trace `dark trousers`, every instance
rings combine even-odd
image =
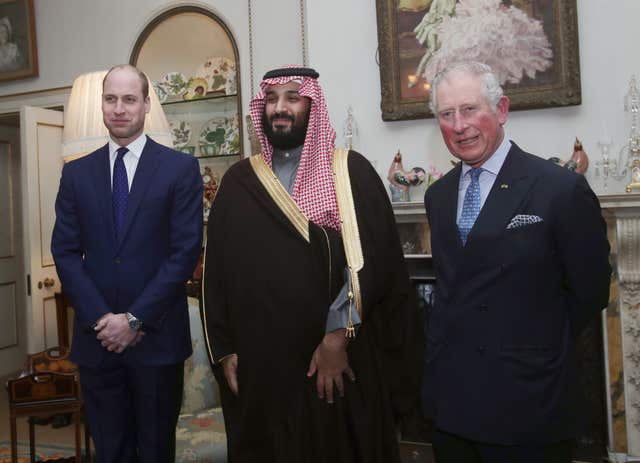
[[[437,429],[433,437],[433,447],[436,463],[570,463],[573,445],[573,440],[563,441],[555,443],[535,445],[499,445],[476,442]]]
[[[164,366],[152,366],[130,365],[117,354],[112,354],[104,364],[97,368],[80,367],[80,379],[85,407],[85,413],[94,442],[99,463],[173,463],[175,459],[175,430],[181,404],[184,372],[182,363]]]

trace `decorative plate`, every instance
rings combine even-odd
[[[238,121],[237,115],[226,120],[225,133],[225,141],[222,147],[223,154],[234,154],[239,153],[240,149],[239,144],[239,139],[240,137]]]
[[[188,122],[184,121],[175,120],[171,120],[169,123],[170,128],[175,148],[182,147],[186,146],[189,142],[191,138],[192,131],[191,127]]]
[[[196,148],[195,146],[184,146],[180,147],[176,147],[176,150],[183,152],[190,155],[195,156]]]
[[[226,154],[222,152],[222,146],[225,142],[226,134],[226,118],[222,117],[217,117],[211,119],[204,125],[200,135],[200,148],[202,156],[208,156]]]
[[[170,95],[181,95],[185,92],[187,85],[187,81],[185,77],[182,73],[178,72],[171,72],[166,74],[163,78],[164,83],[166,86],[167,90]]]
[[[186,100],[191,100],[201,98],[205,96],[207,92],[208,85],[207,81],[203,78],[198,77],[194,77],[189,80],[186,89],[186,91],[182,97]]]
[[[165,102],[168,96],[168,91],[165,83],[161,82],[157,82],[153,81],[152,86],[160,102],[161,103]]]
[[[221,155],[236,154],[239,150],[239,131],[237,117],[230,118],[218,117],[210,120],[205,124],[200,135],[200,150],[203,156]]]
[[[208,92],[214,92],[225,91],[227,84],[227,80],[233,80],[235,83],[235,76],[236,72],[234,60],[226,57],[216,57],[214,56],[207,58],[203,64],[199,66],[195,73],[195,76],[205,79],[208,85]]]

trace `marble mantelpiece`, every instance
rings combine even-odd
[[[607,221],[609,237],[611,245],[611,262],[614,269],[611,285],[611,297],[606,312],[606,350],[607,360],[609,437],[610,441],[610,457],[612,461],[622,461],[635,460],[640,457],[640,194],[627,194],[625,195],[608,195],[599,197],[603,215]]]

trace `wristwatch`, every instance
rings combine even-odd
[[[130,328],[135,331],[138,331],[142,328],[143,322],[135,317],[135,316],[128,312],[127,311],[125,315],[126,315],[128,322]]]

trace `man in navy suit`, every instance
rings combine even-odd
[[[145,116],[150,108],[147,77],[133,66],[121,65],[110,69],[103,82],[102,112],[110,138],[108,144],[89,155],[64,165],[56,205],[56,220],[52,241],[52,251],[62,284],[75,310],[72,358],[79,366],[86,413],[100,463],[174,462],[175,430],[182,392],[183,365],[191,350],[185,283],[192,273],[201,250],[202,228],[202,184],[196,159],[158,144],[143,134]]]
[[[585,325],[608,303],[610,273],[608,240],[598,201],[583,177],[523,151],[504,136],[503,126],[507,119],[509,103],[491,69],[482,63],[456,63],[441,72],[432,83],[432,107],[449,151],[462,162],[429,189],[425,196],[437,284],[435,304],[428,320],[423,391],[424,413],[434,419],[436,430],[432,441],[437,463],[497,462],[522,463],[571,462],[572,443],[580,427],[578,382],[573,342]]]

